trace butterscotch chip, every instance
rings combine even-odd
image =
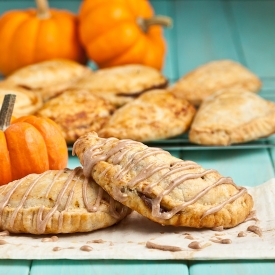
[[[188,129],[193,117],[195,113],[195,109],[187,100],[178,98],[171,93],[165,90],[152,90],[143,94],[131,102],[116,110],[112,117],[110,119],[99,132],[99,135],[103,137],[116,137],[121,139],[126,138],[141,141],[145,141],[168,138],[184,133]]]
[[[125,65],[109,68],[104,69],[100,69],[91,74],[86,77],[79,80],[73,87],[77,89],[87,89],[92,92],[105,98],[114,103],[118,106],[121,106],[129,102],[136,96],[145,91],[157,88],[162,88],[166,87],[168,82],[166,78],[157,70],[151,67],[140,65],[135,64],[133,65]]]
[[[45,61],[35,64],[24,67],[16,71],[7,77],[5,80],[9,83],[14,85],[23,87],[36,92],[41,95],[43,100],[46,101],[51,98],[59,94],[74,84],[78,80],[83,77],[92,73],[92,72],[89,68],[70,60],[62,59],[52,59],[54,60]]]
[[[34,114],[37,110],[41,108],[43,104],[42,99],[40,95],[33,92],[20,87],[16,87],[5,82],[6,81],[1,81],[3,82],[0,82],[0,106],[2,105],[4,98],[6,94],[12,94],[16,95],[16,99],[13,111],[13,116],[18,117]]]
[[[109,119],[115,109],[115,106],[102,98],[85,90],[78,90],[67,91],[54,98],[50,99],[36,114],[40,116],[49,118],[56,122],[60,127],[67,142],[70,143],[74,142],[80,136],[90,131],[99,131]]]
[[[243,90],[233,88],[229,88],[215,93],[204,100],[197,113],[191,126],[189,137],[190,141],[195,143],[207,145],[227,145],[246,142],[271,135],[275,132],[275,103],[268,101],[253,93]]]
[[[192,71],[181,78],[171,87],[171,91],[179,96],[186,98],[189,101],[196,106],[199,106],[204,99],[215,92],[225,88],[241,88],[251,92],[258,92],[261,87],[261,83],[260,79],[246,68],[240,64],[236,62],[229,60],[220,60],[218,61],[214,61],[201,66]]]
[[[0,186],[0,230],[6,230],[13,233],[49,234],[82,232],[88,232],[107,227],[116,223],[122,219],[130,213],[130,209],[115,201],[94,182],[91,178],[85,179],[82,168],[78,167],[73,170],[68,169],[62,170],[51,170],[47,171],[42,174],[31,174],[19,180],[14,181],[6,185]]]
[[[225,228],[233,227],[244,221],[249,214],[253,206],[253,199],[247,192],[246,188],[236,186],[231,178],[224,177],[212,169],[205,169],[193,161],[185,161],[174,157],[162,149],[148,147],[141,143],[131,140],[119,140],[115,138],[100,138],[94,133],[88,133],[78,139],[74,145],[74,151],[79,158],[84,170],[85,176],[90,176],[106,191],[116,200],[154,221],[163,225],[184,226],[198,228],[211,228],[221,226]]]

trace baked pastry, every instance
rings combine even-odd
[[[82,168],[78,167],[73,170],[50,170],[40,174],[31,174],[19,180],[14,181],[6,185],[0,186],[0,230],[7,230],[14,233],[49,234],[83,232],[87,232],[107,227],[116,223],[130,213],[130,209],[115,201],[90,178],[85,178],[83,174]]]
[[[116,137],[121,139],[128,138],[140,141],[147,141],[172,137],[183,133],[188,130],[196,110],[187,100],[179,98],[166,90],[153,90],[142,94],[138,98],[116,110],[112,117],[110,119],[98,133],[102,137]]]
[[[78,89],[88,89],[92,92],[97,94],[107,99],[112,102],[118,106],[121,106],[131,101],[135,97],[145,91],[157,88],[165,88],[168,83],[167,79],[157,70],[151,67],[146,66],[142,65],[134,64],[132,65],[124,65],[110,68],[102,69],[98,70],[84,78],[81,79],[72,87]]]
[[[251,92],[258,92],[261,87],[261,82],[259,78],[239,63],[229,60],[220,60],[216,61],[213,61],[199,67],[189,73],[185,75],[181,78],[171,87],[171,91],[179,96],[186,98],[189,101],[196,106],[199,106],[203,100],[208,96],[217,91],[225,88],[229,88],[233,87],[238,88],[242,88]]]
[[[221,176],[217,171],[210,169],[205,169],[194,162],[181,160],[172,156],[167,152],[158,148],[150,148],[139,142],[128,140],[119,140],[115,138],[104,139],[99,137],[94,133],[88,133],[78,139],[74,145],[73,152],[79,157],[85,176],[92,176],[94,180],[116,200],[154,221],[163,225],[169,225],[199,228],[208,228],[221,227],[228,228],[233,227],[244,221],[249,214],[253,206],[253,199],[247,192],[246,188],[236,186],[231,178]]]
[[[7,77],[5,81],[13,85],[20,86],[38,93],[41,95],[43,100],[46,101],[51,98],[59,94],[74,84],[78,80],[83,77],[91,74],[93,72],[89,68],[70,60],[62,59],[52,59],[54,60],[45,61],[35,64],[24,67],[16,71]]]
[[[0,106],[2,105],[4,98],[6,94],[12,94],[16,95],[16,99],[13,111],[13,116],[18,117],[34,114],[37,110],[41,108],[43,104],[42,99],[40,95],[33,92],[20,87],[15,87],[12,85],[7,84],[7,83],[3,81],[1,82],[0,83]]]
[[[235,143],[241,143],[253,140],[273,134],[275,131],[275,103],[268,101],[253,93],[239,89],[231,88],[229,89],[221,90],[206,98],[200,107],[192,123],[189,133],[190,142],[207,145],[229,145]]]
[[[70,143],[74,142],[80,136],[90,131],[96,131],[100,130],[115,110],[115,106],[102,98],[86,90],[71,90],[63,93],[56,97],[49,100],[37,113],[38,116],[46,117],[55,121],[60,127],[67,142]]]

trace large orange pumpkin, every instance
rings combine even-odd
[[[84,0],[81,6],[79,18],[80,22],[80,37],[89,57],[101,68],[126,64],[141,64],[161,69],[164,63],[165,47],[165,40],[162,33],[162,28],[158,25],[170,25],[170,20],[166,17],[154,17],[154,11],[150,4],[147,0]]]
[[[3,75],[7,75],[19,68],[32,64],[55,58],[61,58],[70,59],[82,63],[86,61],[84,50],[80,43],[78,33],[78,20],[75,15],[65,10],[49,9],[47,0],[36,0],[37,4],[37,9],[17,10],[8,11],[0,17],[0,71]]]
[[[14,180],[19,179],[31,173],[41,173],[50,169],[62,169],[67,166],[68,156],[67,146],[64,138],[59,128],[52,120],[33,116],[27,116],[16,119],[9,126],[12,104],[10,100],[7,104],[7,98],[6,96],[0,114],[0,186]],[[5,107],[8,103],[9,107]],[[5,111],[9,108],[9,112]]]

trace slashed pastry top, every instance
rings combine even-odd
[[[95,181],[115,199],[146,217],[163,225],[183,226],[196,228],[233,227],[244,221],[249,214],[253,206],[253,199],[247,192],[246,188],[236,186],[231,178],[224,177],[212,169],[205,169],[193,161],[186,161],[173,157],[170,153],[158,148],[151,148],[139,142],[131,140],[119,140],[115,138],[99,138],[96,133],[88,133],[78,139],[74,145],[73,152],[78,156],[83,167],[84,175],[93,177]]]
[[[50,170],[40,174],[31,174],[19,180],[14,181],[6,185],[0,186],[0,230],[7,230],[14,233],[49,234],[81,232],[87,232],[107,227],[116,223],[130,213],[129,209],[118,202],[114,201],[109,195],[90,178],[89,179],[84,177],[82,168],[78,167],[73,170],[68,169],[62,170]]]
[[[55,121],[60,127],[67,142],[70,143],[74,142],[80,136],[90,131],[96,131],[100,130],[112,114],[116,107],[111,103],[96,95],[86,90],[71,90],[63,93],[56,97],[49,100],[36,114],[40,116],[49,118]]]
[[[161,90],[153,90],[142,94],[138,98],[116,110],[114,114],[101,130],[98,132],[100,137],[107,137],[128,138],[140,141],[146,141],[167,138],[181,134],[187,130],[195,113],[195,109],[186,99],[178,98],[174,95],[166,90]]]
[[[253,93],[243,90],[232,88],[219,91],[205,99],[198,111],[192,123],[189,133],[189,138],[191,142],[208,145],[229,145],[235,143],[241,143],[267,136],[275,132],[275,103],[268,101]]]
[[[167,86],[168,82],[166,78],[159,71],[154,68],[142,65],[136,64],[132,64],[128,65],[124,65],[110,68],[100,69],[91,74],[86,77],[81,79],[73,85],[73,88],[82,89],[88,89],[93,92],[98,94],[119,106],[121,106],[130,101],[136,96],[145,91],[157,88],[164,88]]]
[[[70,60],[62,59],[52,59],[54,60],[45,61],[31,65],[26,66],[16,71],[7,77],[5,81],[14,85],[23,87],[40,93],[44,101],[48,100],[50,98],[55,96],[75,83],[79,79],[92,73],[91,69],[75,62]]]
[[[34,114],[37,110],[41,108],[43,104],[41,96],[38,94],[20,87],[16,87],[5,82],[5,81],[1,81],[3,82],[0,82],[0,106],[2,105],[4,98],[6,94],[12,94],[16,95],[16,99],[13,111],[13,115],[16,117],[20,117],[22,116]]]
[[[246,68],[240,64],[236,62],[229,60],[219,60],[217,61],[213,61],[198,67],[196,69],[185,75],[181,78],[171,87],[171,91],[176,94],[185,98],[189,101],[196,106],[200,105],[203,99],[215,92],[222,89],[232,87],[245,89],[251,92],[258,92],[261,87],[261,83],[260,79]]]

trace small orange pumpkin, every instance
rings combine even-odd
[[[27,116],[15,119],[10,126],[9,123],[15,99],[15,95],[6,95],[2,107],[0,114],[0,167],[1,171],[0,176],[0,185],[6,184],[14,180],[19,179],[31,173],[41,173],[49,169],[58,170],[67,167],[68,157],[67,145],[59,127],[51,120],[34,116]]]
[[[55,58],[61,58],[70,59],[82,63],[86,62],[85,52],[80,43],[78,35],[78,20],[75,15],[65,10],[49,9],[47,0],[36,0],[37,6],[37,10],[33,9],[21,10],[14,10],[4,13],[0,18],[0,67],[0,71],[3,75],[7,75],[20,68],[28,65]]]
[[[165,46],[165,40],[162,33],[162,29],[159,25],[171,26],[171,19],[167,17],[154,17],[154,11],[150,4],[147,0],[84,0],[81,6],[79,18],[80,38],[86,50],[89,57],[101,68],[121,65],[126,64],[141,64],[153,67],[160,70],[164,64]]]

